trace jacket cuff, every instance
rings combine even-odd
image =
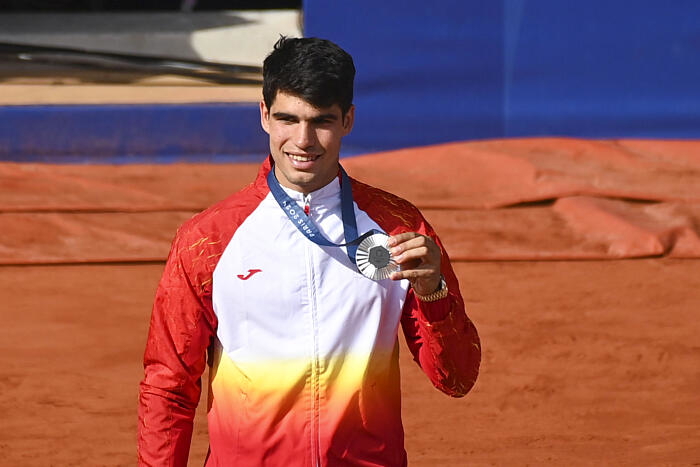
[[[451,316],[453,309],[452,305],[457,298],[450,291],[446,297],[432,302],[425,302],[418,300],[415,296],[414,298],[418,303],[418,307],[420,314],[419,321],[426,326],[434,328],[435,331],[440,331],[443,327],[451,328]]]

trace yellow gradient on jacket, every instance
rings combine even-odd
[[[396,429],[400,414],[398,361],[397,348],[386,351],[376,351],[369,355],[340,355],[315,361],[308,359],[293,359],[272,362],[236,363],[219,348],[215,355],[212,367],[209,422],[210,435],[227,440],[232,449],[253,453],[257,448],[298,450],[301,442],[306,448],[312,437],[318,438],[322,451],[341,438],[352,438],[359,426],[374,436],[387,429]]]

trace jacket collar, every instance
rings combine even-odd
[[[340,195],[340,177],[336,177],[323,187],[310,193],[307,199],[311,199],[315,202],[320,202],[334,200],[338,200]],[[268,191],[267,182],[267,176],[272,168],[273,161],[270,155],[261,166],[256,179],[256,185]],[[293,200],[302,202],[306,199],[302,193],[289,188],[282,186],[283,189]]]

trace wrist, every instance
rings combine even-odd
[[[448,294],[448,288],[443,276],[441,274],[439,284],[437,288],[431,293],[423,295],[419,294],[414,288],[414,293],[416,297],[419,301],[426,302],[431,302],[439,300],[445,298]]]

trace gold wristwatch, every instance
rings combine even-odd
[[[440,283],[438,289],[430,294],[426,295],[421,295],[413,291],[417,299],[423,302],[433,302],[447,297],[448,293],[448,287],[446,282],[443,276],[441,276]]]

